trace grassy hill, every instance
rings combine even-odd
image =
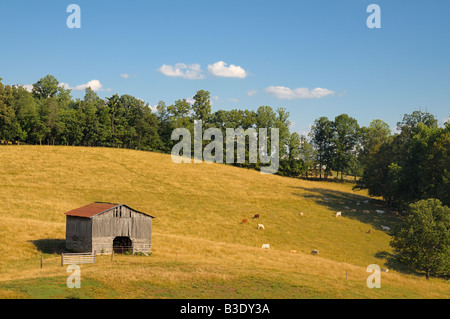
[[[0,298],[449,298],[450,286],[445,280],[434,279],[427,281],[421,276],[397,272],[391,260],[390,235],[381,230],[381,225],[393,226],[398,220],[393,213],[376,214],[374,209],[381,209],[377,200],[368,198],[366,193],[353,191],[351,183],[314,182],[261,174],[255,171],[214,164],[174,164],[169,155],[118,149],[34,146],[0,146]],[[74,290],[66,288],[67,271],[60,264],[59,253],[64,252],[65,212],[96,201],[123,203],[154,216],[152,256],[115,256],[113,262],[109,256],[100,256],[96,265],[82,265],[82,288]],[[391,270],[382,274],[382,289],[367,289],[367,268],[372,263]],[[261,250],[261,244],[270,243],[271,251]],[[259,222],[265,225],[266,231],[256,229]],[[320,250],[319,256],[311,256],[312,249]],[[40,256],[44,255],[44,268],[40,268]],[[343,218],[335,218],[336,211],[342,211]],[[258,221],[250,218],[256,214],[262,215]],[[249,224],[240,224],[243,218],[249,219]]]

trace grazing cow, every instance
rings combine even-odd
[[[259,231],[260,230],[265,230],[265,229],[264,225],[260,224],[258,226]]]
[[[347,210],[351,208],[347,206],[344,206],[344,209],[348,209]]]
[[[352,213],[356,213],[358,211],[356,209],[352,209],[351,211]]]
[[[261,217],[259,216],[261,215],[258,214],[254,215],[255,216],[251,219],[258,219]]]
[[[264,249],[270,249],[270,245],[268,244],[263,244],[261,248]]]
[[[367,205],[369,202],[369,200],[364,200],[363,203]]]
[[[243,219],[241,223],[241,224],[248,223],[248,219]]]
[[[370,214],[370,212],[371,211],[367,210],[362,211],[366,214]]]
[[[387,272],[385,273],[389,272],[389,269],[381,269],[382,272]]]
[[[319,255],[319,251],[314,249],[311,253],[313,255]]]
[[[383,214],[386,212],[383,210],[377,210],[375,211],[379,214]]]
[[[305,213],[301,212],[297,214],[300,216],[304,216],[304,214]]]
[[[342,215],[342,213],[341,212],[337,212],[336,215],[336,217],[341,217]]]
[[[291,250],[290,252],[291,254],[295,254],[298,252],[295,250]]]
[[[391,229],[389,227],[385,226],[381,226],[381,228],[385,231],[390,231]]]
[[[371,230],[370,230],[366,233],[370,234],[371,232]]]

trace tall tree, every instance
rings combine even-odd
[[[325,173],[327,176],[331,169],[332,165],[334,151],[333,136],[333,123],[326,117],[321,117],[315,121],[311,129],[310,135],[312,144],[315,148],[316,152],[316,161],[319,167],[319,175],[322,179],[322,172],[325,167]]]
[[[40,99],[54,98],[58,95],[59,82],[55,77],[51,75],[48,75],[43,78],[42,78],[35,83],[34,82],[32,91],[35,98]]]
[[[355,148],[358,142],[359,134],[359,126],[356,119],[350,117],[346,114],[341,114],[335,118],[333,126],[334,133],[333,136],[333,142],[335,147],[334,166],[337,172],[341,172],[341,179],[343,179],[343,174],[345,170],[349,167],[352,157],[355,153]]]
[[[192,108],[192,109],[194,113],[194,119],[203,121],[205,124],[209,122],[211,115],[211,111],[210,92],[203,90],[199,90],[195,95],[193,98],[195,102],[193,103]]]

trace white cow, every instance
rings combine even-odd
[[[268,244],[263,244],[261,248],[264,249],[270,249],[270,245]]]
[[[383,210],[377,210],[375,211],[379,214],[383,214],[386,212]]]
[[[341,217],[342,215],[342,213],[341,212],[337,212],[336,215],[336,217]]]
[[[381,228],[385,231],[390,231],[391,230],[390,227],[384,226],[382,224]]]
[[[381,269],[382,272],[387,272],[385,273],[389,272],[389,269]]]
[[[265,230],[265,229],[264,225],[260,224],[258,226],[259,231],[260,230]]]

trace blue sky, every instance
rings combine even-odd
[[[348,0],[268,1],[264,0],[218,1],[213,0],[117,1],[15,0],[0,3],[0,25],[2,32],[0,55],[0,76],[6,84],[31,84],[50,73],[73,89],[72,97],[83,97],[82,88],[88,83],[94,84],[100,97],[108,97],[115,93],[134,95],[153,106],[163,99],[168,105],[181,98],[190,98],[200,89],[209,90],[213,99],[213,110],[239,108],[256,110],[259,106],[284,107],[291,113],[292,130],[305,134],[314,120],[324,115],[332,119],[339,114],[346,113],[357,119],[360,125],[368,125],[372,119],[381,118],[393,127],[406,114],[419,109],[434,114],[441,123],[450,116],[450,2],[445,0],[424,1]],[[69,29],[66,24],[67,16],[66,8],[71,2],[81,7],[81,29]],[[373,2],[381,7],[381,29],[369,29],[366,24],[367,16],[366,8]]]

